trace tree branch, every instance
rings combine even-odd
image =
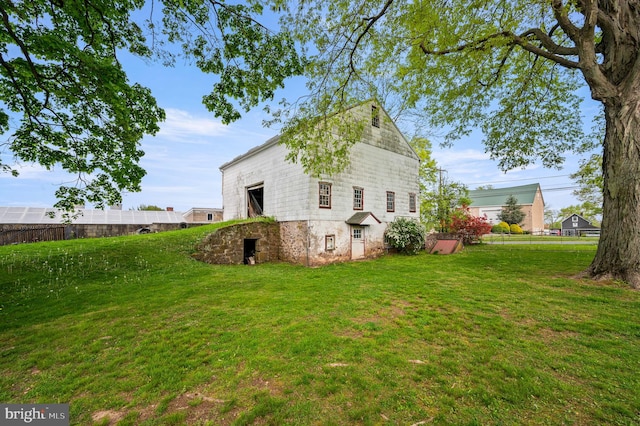
[[[420,43],[421,50],[427,55],[445,55],[462,52],[468,50],[483,50],[488,42],[497,38],[503,38],[512,40],[512,45],[517,45],[534,54],[545,58],[555,62],[565,67],[574,69],[579,67],[579,63],[565,58],[562,55],[575,55],[579,52],[571,48],[566,48],[558,45],[539,29],[526,30],[522,35],[517,35],[507,31],[491,34],[478,40],[448,49],[436,51],[427,48],[424,42]],[[543,47],[536,46],[530,43],[527,39],[533,34],[537,40],[541,41]],[[546,45],[561,52],[561,53],[547,50]],[[546,41],[540,40],[538,36],[542,36]]]
[[[578,49],[575,47],[568,47],[562,46],[554,42],[551,37],[538,28],[534,28],[526,31],[519,36],[522,38],[526,38],[530,36],[534,36],[541,43],[542,47],[551,53],[556,55],[567,56],[578,56]]]
[[[355,68],[353,60],[354,53],[363,37],[364,37],[377,21],[383,17],[393,2],[393,0],[387,0],[381,11],[377,15],[367,18],[363,18],[364,21],[368,21],[367,25],[357,38],[351,51],[350,58],[350,67],[355,73]]]
[[[7,32],[11,37],[16,44],[20,49],[28,65],[31,72],[38,83],[39,86],[42,87],[41,81],[41,77],[38,72],[33,62],[29,53],[29,49],[25,45],[21,39],[16,35],[12,28],[9,20],[9,16],[4,8],[0,7],[0,13],[2,16],[2,21]]]
[[[513,39],[514,43],[520,46],[525,50],[538,56],[543,57],[559,64],[567,68],[574,69],[580,68],[580,63],[578,62],[567,59],[561,55],[551,52],[545,48],[534,45],[528,42],[526,38],[511,33],[511,38]],[[576,54],[578,53],[577,49],[575,53]]]
[[[579,30],[569,19],[565,11],[565,8],[561,0],[552,0],[552,8],[554,16],[562,29],[569,37],[575,43],[577,42]]]
[[[475,41],[468,43],[463,44],[450,49],[440,50],[434,50],[428,49],[424,42],[421,42],[419,46],[423,53],[427,55],[436,55],[441,56],[465,51],[466,50],[483,50],[486,43],[493,39],[503,37],[507,38],[512,37],[512,33],[506,31],[504,32],[496,33]]]

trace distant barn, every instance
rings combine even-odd
[[[533,234],[542,234],[544,229],[544,209],[545,205],[541,189],[539,183],[512,187],[469,191],[469,195],[472,201],[469,207],[472,215],[481,217],[485,215],[491,224],[495,224],[499,223],[498,215],[500,214],[509,196],[513,196],[517,199],[517,203],[525,214],[524,218],[520,225],[524,231],[527,231]]]

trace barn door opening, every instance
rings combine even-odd
[[[247,217],[251,218],[258,217],[263,215],[264,203],[264,187],[262,183],[260,185],[247,188],[247,194],[248,206]]]
[[[244,264],[248,264],[251,265],[256,263],[256,253],[257,239],[244,239],[244,249],[243,253]]]

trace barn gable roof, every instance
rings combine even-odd
[[[413,148],[409,143],[406,138],[398,128],[396,124],[390,117],[386,111],[378,102],[373,99],[370,99],[345,109],[347,111],[356,108],[362,107],[365,105],[374,104],[384,116],[384,119],[388,121],[393,127],[394,131],[399,136],[400,146],[394,147],[386,146],[380,148],[389,149],[397,153],[419,159],[419,157]],[[279,143],[281,138],[281,135],[276,135],[262,144],[257,146],[227,162],[221,165],[219,169],[223,171],[230,166],[242,161],[245,159],[255,155]],[[364,136],[362,142],[368,143]]]
[[[492,206],[504,206],[508,197],[512,195],[516,198],[519,205],[533,204],[537,191],[541,188],[538,183],[511,187],[490,189],[476,190],[469,191],[469,196],[472,201],[471,206],[475,207]]]

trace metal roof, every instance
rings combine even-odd
[[[230,166],[259,153],[279,143],[281,136],[277,135],[272,137],[262,144],[257,146],[227,162],[221,165],[219,169],[223,171]],[[390,122],[395,128],[411,154],[415,159],[419,159],[419,157],[404,135],[397,126],[394,120],[390,120]],[[351,109],[359,107],[371,102],[375,102],[377,107],[381,109],[386,116],[390,118],[389,115],[379,102],[378,102],[373,98],[348,107],[341,112],[333,113],[336,114],[340,114]],[[364,139],[362,142],[367,143]]]
[[[127,211],[111,209],[109,210],[98,210],[80,209],[78,217],[71,220],[72,223],[79,224],[131,224],[138,225],[157,223],[177,223],[186,222],[182,212],[172,211]],[[0,207],[0,224],[59,224],[63,222],[63,211],[57,209],[51,208],[17,207]],[[49,213],[56,213],[52,219],[49,215]]]
[[[537,182],[533,184],[503,188],[480,190],[473,190],[469,191],[469,197],[471,198],[472,202],[470,206],[476,207],[483,206],[504,206],[508,197],[512,195],[516,198],[519,205],[533,204],[537,190],[541,187]]]
[[[250,150],[245,153],[238,156],[226,163],[222,164],[218,169],[222,171],[228,167],[254,155],[278,143],[280,139],[280,135],[276,135],[268,140],[262,144],[250,149]]]

